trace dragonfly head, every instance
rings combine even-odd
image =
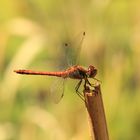
[[[88,68],[87,72],[87,76],[90,78],[94,78],[97,73],[97,69],[93,66],[91,64]]]

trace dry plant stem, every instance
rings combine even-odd
[[[93,90],[93,91],[88,88],[90,87],[86,87],[85,91],[84,89],[85,100],[85,104],[89,115],[89,119],[91,127],[92,134],[91,135],[92,139],[99,140],[109,140],[108,132],[107,127],[105,115],[103,104],[102,98],[101,94],[100,85],[96,86],[95,85],[95,90]]]

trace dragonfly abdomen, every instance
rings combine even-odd
[[[40,75],[53,76],[66,78],[67,76],[66,72],[42,72],[38,71],[26,70],[15,70],[14,72],[18,73],[19,74],[32,75]]]

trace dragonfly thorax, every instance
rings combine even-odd
[[[87,75],[86,72],[88,71],[83,68],[83,67],[75,65],[76,66],[71,67],[68,69],[67,69],[66,73],[68,73],[67,77],[71,78],[72,79],[83,79],[88,76]]]

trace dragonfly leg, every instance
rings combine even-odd
[[[84,97],[79,91],[80,85],[81,87],[82,80],[82,78],[78,83],[75,88],[76,92],[78,93],[83,97]]]
[[[95,87],[95,84],[91,84],[87,78],[85,79],[88,84],[92,87]],[[96,79],[96,81],[101,83],[101,81],[95,78],[93,78],[95,81]]]
[[[85,102],[85,100],[82,94],[81,94],[79,91],[75,93]]]
[[[85,85],[83,86],[86,86],[86,83],[90,85],[91,87],[95,87],[95,84],[91,84],[87,78],[85,80]]]
[[[84,96],[79,92],[79,88],[82,82],[82,78],[78,83],[76,87],[75,86],[76,94],[85,102]]]
[[[100,80],[96,78],[92,78],[98,82],[102,83],[101,80]]]
[[[78,83],[75,88],[76,92],[78,92],[78,90],[82,82],[82,78]]]

